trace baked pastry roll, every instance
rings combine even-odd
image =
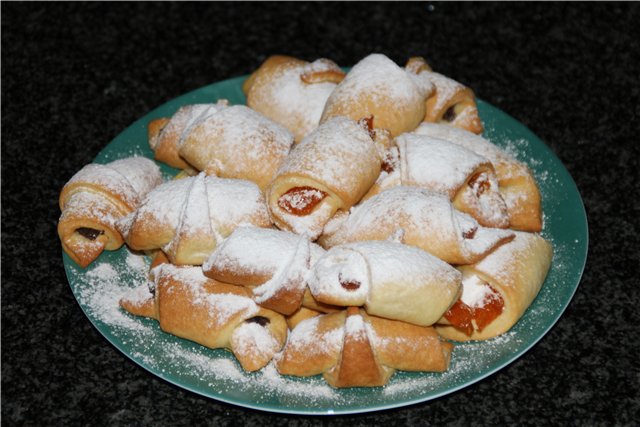
[[[332,247],[315,265],[309,277],[309,287],[313,296],[317,301],[338,306],[362,306],[368,314],[423,326],[429,326],[436,323],[458,298],[460,289],[461,275],[455,268],[422,250],[399,243],[387,241],[364,241]]]
[[[309,62],[288,56],[276,55],[270,57],[244,82],[243,89],[246,96],[248,106],[287,128],[293,133],[296,142],[300,142],[305,136],[318,126],[324,107],[329,96],[339,82],[344,78],[345,74],[333,61],[324,58]]]
[[[519,320],[538,294],[549,270],[552,257],[552,246],[538,234],[517,232],[514,240],[502,246],[474,265],[461,266],[463,289],[460,298],[443,317],[438,323],[436,329],[444,338],[461,341],[488,339],[505,333]]]
[[[509,216],[510,228],[523,231],[538,232],[542,229],[542,219],[541,196],[533,174],[525,164],[513,158],[497,146],[484,138],[464,130],[445,125],[432,123],[423,123],[413,132],[420,135],[425,135],[446,140],[452,142],[476,153],[490,160],[494,167],[498,181],[500,192],[505,202]]]
[[[276,171],[287,155],[293,143],[293,136],[287,129],[248,107],[240,105],[225,108],[194,123],[185,135],[178,149],[179,155],[199,171],[203,171],[208,175],[214,175],[225,178],[246,179],[256,183],[262,189],[266,188]]]
[[[279,228],[306,235],[314,241],[321,233],[326,222],[339,210],[347,210],[357,203],[373,184],[380,172],[381,164],[380,149],[373,140],[364,121],[356,122],[345,117],[335,117],[320,126],[293,148],[274,178],[267,192],[267,199],[273,221]]]
[[[426,102],[426,113],[423,121],[448,124],[478,134],[482,133],[484,127],[479,117],[474,93],[471,89],[448,77],[433,71],[422,57],[414,57],[409,59],[406,67],[407,71],[428,79],[436,87]]]
[[[162,249],[172,263],[180,265],[201,265],[218,244],[238,226],[248,224],[260,227],[272,227],[263,194],[256,184],[245,180],[225,179],[201,174],[196,176],[170,181],[151,191],[137,209],[117,224],[129,247],[135,250]]]
[[[387,57],[381,54],[371,54],[360,61],[349,71],[344,79],[330,95],[325,106],[320,122],[323,123],[337,116],[346,116],[354,120],[366,117],[373,116],[373,124],[375,128],[386,129],[394,136],[415,129],[425,116],[426,100],[431,94],[433,90],[433,86],[429,80],[414,73],[409,72],[400,67]]]
[[[290,330],[292,330],[301,322],[307,319],[325,314],[324,312],[319,311],[302,306],[300,308],[290,315],[285,317],[287,324]]]
[[[239,227],[223,242],[211,254],[203,264],[203,271],[205,275],[220,281],[250,288],[255,301],[262,306],[287,315],[291,314],[300,308],[307,284],[306,279],[311,267],[325,252],[319,245],[309,242],[306,237],[281,230],[251,227]]]
[[[506,205],[500,193],[497,179],[493,166],[489,160],[461,146],[445,140],[417,134],[406,133],[396,138],[398,152],[395,164],[385,169],[383,179],[379,179],[364,198],[368,198],[385,189],[398,185],[415,186],[435,191],[447,195],[456,209],[470,215],[482,225],[487,227],[506,228],[510,224]]]
[[[290,333],[288,340],[283,351],[274,357],[275,366],[282,375],[307,376],[322,374],[325,380],[333,387],[371,387],[385,385],[396,370],[441,372],[447,370],[453,346],[441,339],[432,327],[417,326],[408,323],[371,316],[355,307],[351,307],[346,310],[314,317],[301,321]]]
[[[319,241],[322,246],[327,248],[346,243],[367,240],[389,240],[394,239],[408,245],[417,247],[450,264],[468,264],[476,262],[498,246],[514,238],[514,233],[510,230],[483,227],[472,217],[454,209],[447,196],[428,190],[415,187],[400,186],[388,189],[353,208],[350,213],[337,215],[327,226]]]
[[[178,150],[185,137],[196,123],[211,115],[216,113],[228,105],[228,100],[220,100],[215,104],[198,104],[188,105],[180,107],[174,115],[168,118],[159,118],[151,121],[148,125],[148,135],[150,148],[154,151],[154,158],[173,167],[181,169],[189,169],[190,165],[180,156]]]
[[[142,157],[131,157],[104,164],[93,163],[85,166],[68,181],[63,188],[59,197],[59,205],[62,212],[58,224],[58,234],[65,252],[79,265],[84,268],[99,256],[105,250],[115,250],[121,247],[124,241],[115,224],[117,220],[133,212],[147,193],[162,182],[161,169],[152,161]]]
[[[251,299],[249,290],[241,287],[220,283],[205,277],[199,267],[180,267],[169,264],[162,264],[152,270],[153,281],[151,289],[146,285],[134,290],[120,301],[120,306],[133,315],[148,317],[158,320],[161,329],[166,332],[195,342],[209,348],[225,348],[231,350],[246,371],[254,371],[266,366],[285,343],[288,331],[285,319],[279,314],[259,306]]]

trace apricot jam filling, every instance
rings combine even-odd
[[[361,284],[359,281],[355,280],[346,280],[342,278],[342,274],[339,274],[339,282],[341,286],[345,289],[349,291],[354,291],[360,288]]]
[[[281,196],[278,200],[278,206],[289,213],[298,216],[304,216],[309,215],[318,204],[329,194],[325,192],[312,187],[304,186],[302,187],[293,187]]]
[[[469,180],[467,185],[475,191],[476,196],[479,197],[486,191],[490,191],[491,185],[489,181],[488,181],[486,173],[480,172],[472,176]]]
[[[501,295],[492,287],[484,281],[481,286],[483,286],[482,292],[476,302],[464,301],[464,289],[463,294],[443,316],[450,322],[452,326],[469,336],[475,331],[480,332],[501,314],[504,308],[504,301]]]

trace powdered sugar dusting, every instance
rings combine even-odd
[[[134,209],[147,192],[162,182],[160,171],[159,167],[152,161],[143,157],[129,157],[124,159],[119,159],[105,165],[94,163],[86,165],[71,178],[65,186],[89,184],[103,187],[106,191],[119,196],[130,209]]]
[[[406,185],[416,185],[446,194],[451,198],[474,171],[483,164],[488,163],[488,160],[463,147],[447,141],[432,137],[413,134],[403,134],[396,139],[399,149],[401,176],[402,183]]]
[[[247,354],[251,352],[257,352],[262,357],[266,356],[270,359],[280,348],[278,341],[272,336],[266,328],[255,322],[244,322],[236,328],[233,333],[232,339],[234,351],[241,354]]]
[[[130,252],[123,248],[120,253],[127,253],[125,258],[104,254],[101,262],[95,263],[86,270],[81,270],[72,265],[67,269],[76,298],[92,321],[109,326],[109,333],[131,347],[130,355],[136,360],[165,374],[181,376],[208,385],[215,394],[244,392],[257,394],[253,402],[266,402],[275,397],[281,398],[280,403],[298,405],[313,403],[339,408],[354,399],[348,390],[334,390],[320,378],[294,379],[279,375],[272,363],[254,375],[245,373],[229,353],[221,350],[210,350],[164,334],[152,323],[128,315],[117,307],[117,300],[126,293],[137,292],[144,297],[147,261],[145,257]],[[459,385],[465,385],[501,367],[504,360],[513,360],[513,356],[525,352],[530,330],[538,331],[540,322],[545,316],[556,313],[552,290],[565,285],[567,265],[560,262],[553,267],[561,272],[559,282],[546,283],[540,296],[542,300],[530,309],[527,316],[517,325],[518,329],[491,340],[480,343],[468,343],[457,345],[448,372],[419,374],[398,372],[386,387],[372,391],[388,397],[415,399],[433,391],[438,393]],[[497,162],[514,157],[538,167],[540,160],[522,157],[527,140],[506,141],[506,150],[489,148],[492,144],[485,140],[486,144],[474,151]],[[548,186],[558,182],[558,176],[548,171],[536,172],[536,177]],[[569,243],[554,243],[554,249],[565,254],[581,246],[582,240]],[[545,217],[552,218],[555,212],[545,210]],[[394,234],[403,235],[405,230],[397,229]],[[442,125],[456,132],[451,126]]]
[[[419,75],[426,75],[429,80],[434,84],[437,97],[437,101],[433,108],[435,111],[439,111],[443,109],[447,102],[454,96],[457,91],[464,89],[464,86],[460,83],[448,77],[436,72],[426,71],[422,71]]]
[[[302,62],[293,62],[281,67],[270,76],[269,84],[261,85],[248,93],[248,104],[268,117],[288,128],[295,136],[298,141],[318,126],[326,101],[336,86],[336,84],[331,82],[305,83],[301,78],[303,74],[329,70],[334,68],[327,64],[326,60],[318,60],[308,64]]]
[[[124,261],[101,262],[88,271],[71,268],[75,284],[74,293],[89,316],[109,326],[112,334],[129,348],[129,353],[136,361],[168,378],[184,378],[210,388],[212,394],[247,393],[252,397],[252,402],[259,404],[276,398],[293,405],[310,404],[343,406],[348,407],[355,397],[346,390],[338,390],[331,387],[320,377],[300,378],[279,375],[272,362],[258,372],[246,373],[228,350],[212,350],[164,333],[159,329],[156,322],[130,316],[118,307],[117,300],[136,287],[145,286],[145,277],[136,276],[141,271],[140,256],[127,253],[123,256]],[[501,337],[479,344],[463,344],[456,349],[450,370],[444,373],[424,373],[418,374],[398,372],[380,392],[389,397],[402,397],[437,389],[447,381],[463,379],[485,366],[487,358],[503,345],[515,340],[516,336],[511,332]],[[311,333],[318,318],[313,318],[300,323],[297,338],[309,344],[320,345],[320,336]],[[342,346],[344,328],[337,328],[324,336],[322,345],[337,348]]]
[[[361,174],[367,175],[371,173],[370,169],[381,163],[376,147],[368,133],[354,121],[344,117],[336,117],[323,124],[306,137],[300,144],[293,149],[278,172],[278,176],[290,173],[296,174],[300,173],[322,183],[328,183],[332,186],[348,193],[352,192],[360,186]],[[346,169],[351,169],[354,173],[346,173]],[[376,178],[379,171],[375,171]]]
[[[428,86],[423,84],[417,84],[409,72],[401,68],[391,60],[382,54],[371,54],[356,64],[334,91],[327,102],[328,106],[333,102],[341,102],[346,99],[352,102],[362,96],[366,96],[379,99],[383,102],[395,102],[401,105],[417,102],[422,102],[426,90],[430,90]]]
[[[125,332],[132,332],[137,335],[149,335],[150,330],[119,307],[119,300],[131,293],[131,289],[146,287],[147,280],[146,275],[147,268],[143,268],[139,264],[134,270],[125,262],[111,263],[103,261],[91,265],[85,273],[73,265],[67,272],[78,284],[74,292],[78,301],[89,316],[104,324],[113,327],[112,332],[116,335]]]
[[[461,301],[468,306],[474,308],[482,307],[485,305],[487,298],[493,294],[490,288],[481,279],[474,275],[464,279],[462,283],[463,285],[463,289],[461,297]]]
[[[367,337],[367,333],[365,327],[364,320],[360,314],[348,316],[345,323],[345,334],[356,340],[365,340]]]

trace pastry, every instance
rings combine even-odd
[[[347,210],[357,203],[373,184],[380,173],[381,161],[380,148],[373,140],[365,121],[356,122],[345,117],[336,117],[321,125],[291,150],[267,191],[267,199],[273,221],[279,228],[306,235],[313,241],[320,235],[326,222],[339,210]]]
[[[518,161],[484,138],[467,131],[446,125],[431,123],[423,123],[413,132],[420,135],[425,135],[446,140],[454,143],[472,151],[490,160],[495,169],[500,192],[506,204],[510,222],[509,227],[520,231],[539,232],[542,228],[542,219],[541,196],[534,177],[529,168],[523,163]]]
[[[290,315],[285,317],[287,324],[290,330],[294,329],[300,322],[309,318],[318,316],[323,314],[323,312],[301,306],[300,308]]]
[[[389,319],[398,320],[422,326],[429,326],[435,323],[451,306],[458,298],[461,285],[461,274],[448,264],[420,249],[391,241],[364,241],[332,247],[314,266],[309,277],[309,288],[314,298],[320,302],[337,306],[362,306],[368,314]]]
[[[276,368],[282,375],[309,376],[321,374],[332,387],[369,387],[385,385],[396,370],[441,372],[447,370],[452,350],[452,345],[441,340],[433,328],[413,325],[408,323],[371,316],[355,307],[351,307],[343,311],[312,317],[302,321],[291,331],[284,350],[274,357]]]
[[[131,314],[156,319],[163,331],[195,342],[209,348],[223,348],[230,349],[246,371],[254,371],[263,368],[283,346],[288,333],[285,319],[279,314],[259,306],[253,302],[247,289],[217,282],[204,276],[198,267],[180,267],[169,264],[161,264],[152,271],[153,282],[152,291],[146,285],[134,290],[120,301],[120,305]]]
[[[323,123],[337,116],[346,116],[354,120],[372,116],[374,128],[387,129],[393,137],[412,130],[422,122],[425,116],[426,100],[433,91],[433,86],[428,79],[413,73],[408,72],[382,54],[371,54],[360,61],[349,71],[343,81],[336,87],[327,100],[320,122]]]
[[[444,338],[461,341],[488,339],[505,333],[519,320],[538,294],[549,270],[552,257],[552,246],[538,234],[517,232],[514,240],[498,248],[485,258],[473,265],[458,267],[462,273],[463,289],[460,298],[443,317],[436,329]]]
[[[266,188],[276,171],[287,155],[293,143],[293,136],[287,129],[248,107],[241,105],[236,105],[225,108],[194,123],[185,134],[178,150],[180,156],[196,169],[207,174],[225,178],[246,179],[256,183],[262,189]]]
[[[172,263],[180,265],[200,265],[222,240],[230,234],[237,226],[249,224],[261,227],[270,227],[271,225],[264,196],[256,184],[246,180],[226,179],[201,174],[194,177],[189,177],[164,183],[149,194],[135,211],[118,221],[117,225],[129,247],[135,250],[162,249]]]
[[[341,244],[365,240],[386,240],[393,239],[411,246],[415,246],[424,250],[450,264],[468,264],[477,262],[496,247],[512,239],[515,234],[510,230],[483,227],[470,216],[454,209],[448,197],[442,194],[415,187],[400,186],[388,189],[353,208],[349,213],[335,216],[327,225],[319,241],[323,247],[328,248]]]
[[[304,137],[318,126],[326,101],[339,82],[343,79],[345,74],[333,61],[326,59],[319,59],[310,63],[290,56],[276,55],[270,57],[244,82],[243,89],[246,96],[248,106],[290,130],[294,136],[296,142],[300,142]]]
[[[251,289],[254,300],[262,306],[287,315],[291,314],[300,308],[307,284],[306,277],[311,267],[325,252],[319,245],[309,242],[306,237],[280,230],[251,227],[239,227],[223,242],[211,254],[203,264],[203,271],[206,276],[223,282],[245,286]]]
[[[59,205],[62,212],[58,224],[58,234],[65,252],[79,265],[84,268],[99,256],[105,250],[115,250],[121,247],[124,241],[115,224],[117,220],[129,214],[136,208],[147,193],[162,182],[160,170],[153,161],[140,157],[131,157],[104,164],[93,163],[85,166],[68,181],[63,188],[59,197]]]
[[[485,227],[505,228],[509,226],[509,218],[506,205],[499,191],[497,178],[493,166],[489,160],[462,146],[441,139],[428,136],[406,133],[396,138],[397,153],[393,162],[384,169],[376,183],[365,197],[365,199],[387,188],[399,185],[414,186],[431,190],[447,195],[456,209],[470,215]]]
[[[207,117],[219,111],[228,105],[228,101],[224,100],[220,100],[215,104],[200,104],[186,105],[180,108],[173,116],[160,118],[150,121],[148,125],[148,136],[150,148],[154,151],[154,158],[173,167],[181,169],[189,169],[190,165],[179,155],[178,150],[183,141],[185,136],[195,124]]]
[[[443,123],[464,129],[477,134],[482,133],[484,127],[479,117],[474,94],[471,89],[448,77],[432,71],[423,58],[415,57],[409,59],[406,67],[407,71],[426,78],[434,85],[435,89],[426,102],[426,113],[423,121],[437,123]]]

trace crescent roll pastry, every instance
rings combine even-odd
[[[248,79],[243,86],[243,90],[247,98],[247,105],[290,130],[293,134],[296,142],[300,142],[306,135],[318,126],[327,99],[338,83],[344,78],[345,74],[333,61],[326,59],[319,59],[310,63],[290,56],[275,55],[268,58]]]
[[[391,241],[364,241],[333,247],[316,263],[309,278],[309,287],[313,296],[317,301],[338,306],[362,306],[368,314],[423,326],[429,326],[435,323],[451,306],[457,300],[460,289],[461,276],[457,270],[448,264],[420,249]]]
[[[152,294],[146,284],[134,290],[120,301],[120,305],[131,314],[148,317],[158,320],[163,331],[195,342],[209,348],[225,348],[231,350],[246,371],[254,371],[266,366],[285,343],[288,331],[284,316],[259,306],[251,299],[249,290],[241,287],[220,283],[205,277],[199,267],[180,267],[169,264],[161,264],[152,271],[153,283]]]
[[[287,129],[244,105],[235,105],[223,109],[216,113],[205,118],[192,126],[178,150],[181,156],[197,170],[225,178],[247,179],[256,183],[261,189],[265,188],[288,153],[293,143],[293,135]]]
[[[174,115],[169,118],[161,118],[153,120],[148,124],[148,130],[149,144],[154,153],[154,158],[173,167],[181,169],[189,169],[190,165],[179,155],[178,150],[185,137],[196,123],[211,115],[216,113],[228,105],[228,100],[220,100],[215,104],[198,104],[188,105],[180,107]]]
[[[498,183],[493,166],[489,160],[459,145],[440,139],[426,136],[407,133],[397,137],[395,141],[398,148],[398,154],[395,169],[387,173],[384,180],[374,185],[367,195],[367,198],[384,189],[396,185],[415,186],[439,192],[448,196],[456,209],[470,215],[482,225],[487,227],[506,228],[510,224],[506,205],[499,191]]]
[[[513,158],[494,144],[480,136],[471,133],[467,131],[446,125],[431,123],[423,123],[413,132],[420,135],[425,135],[446,140],[452,142],[476,153],[490,160],[494,167],[498,181],[500,192],[506,204],[510,223],[510,228],[523,231],[538,232],[542,229],[542,219],[541,196],[534,177],[529,168],[523,163]]]
[[[448,77],[433,71],[422,57],[414,57],[409,59],[406,67],[407,71],[426,78],[434,85],[435,89],[426,102],[426,113],[423,120],[427,122],[443,123],[464,129],[477,134],[482,133],[484,127],[479,117],[474,93],[471,89]]]
[[[287,315],[291,314],[300,308],[307,284],[306,277],[311,267],[325,251],[319,245],[309,242],[306,237],[280,230],[251,227],[239,227],[223,242],[211,254],[203,265],[203,271],[206,276],[223,282],[250,287],[255,301],[262,306]]]
[[[279,228],[306,235],[314,241],[321,233],[326,222],[339,210],[348,210],[359,201],[376,180],[380,172],[381,163],[380,148],[375,142],[365,126],[365,121],[356,122],[344,117],[336,117],[323,124],[313,131],[299,144],[293,148],[274,178],[267,192],[267,199],[273,221]]]
[[[219,243],[238,226],[250,224],[259,227],[270,227],[271,225],[264,197],[257,185],[249,181],[219,178],[202,174],[195,176],[166,182],[148,194],[137,210],[118,222],[118,228],[122,233],[129,247],[136,250],[162,249],[172,263],[180,265],[200,265]]]
[[[294,329],[298,324],[304,320],[324,314],[323,312],[301,306],[300,308],[290,315],[285,317],[287,324],[290,330]]]
[[[66,183],[61,192],[59,199],[59,205],[62,212],[58,224],[58,234],[65,252],[79,265],[84,268],[99,256],[105,250],[115,250],[121,247],[124,241],[115,224],[117,220],[133,212],[147,193],[162,182],[160,170],[154,162],[142,157],[131,157],[104,164],[93,163],[85,166]]]
[[[458,267],[463,276],[463,290],[460,298],[443,317],[438,323],[437,330],[444,338],[462,341],[488,339],[505,333],[519,320],[538,294],[549,270],[552,257],[552,246],[538,234],[517,232],[514,240],[498,248],[484,259],[473,265]]]
[[[425,114],[426,99],[430,96],[433,90],[433,86],[429,80],[423,77],[405,70],[397,65],[385,55],[379,54],[371,54],[360,61],[349,71],[344,79],[330,95],[325,106],[320,123],[325,122],[336,116],[346,116],[354,120],[358,120],[363,117],[373,116],[374,128],[386,129],[394,136],[413,130],[423,121]]]
[[[371,316],[355,307],[351,307],[346,310],[309,318],[300,322],[291,332],[283,351],[273,358],[278,372],[284,375],[307,376],[322,374],[325,380],[333,387],[371,387],[385,385],[396,370],[441,372],[448,369],[451,353],[453,346],[441,339],[432,327],[417,326],[408,323]]]
[[[318,242],[326,248],[346,243],[367,240],[384,240],[395,239],[401,242],[424,250],[450,264],[468,264],[476,262],[496,247],[514,238],[514,233],[510,230],[483,227],[474,219],[468,215],[454,209],[448,197],[442,194],[415,187],[400,186],[388,189],[354,207],[348,215],[337,215],[325,228],[325,232]]]

